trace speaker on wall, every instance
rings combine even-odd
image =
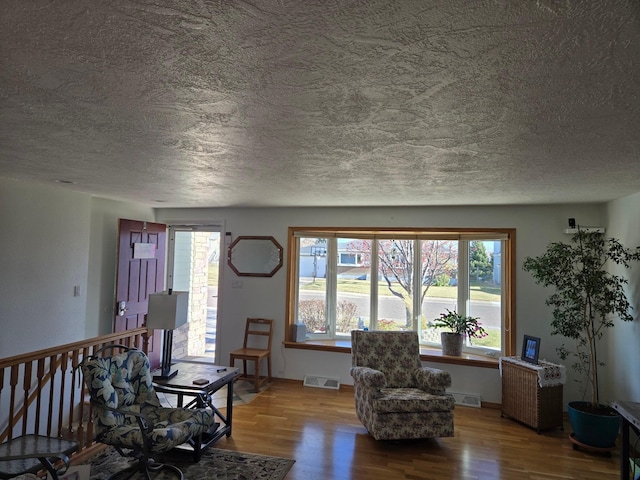
[[[300,323],[296,323],[292,325],[292,337],[294,342],[305,342],[306,338],[306,327],[304,324]]]

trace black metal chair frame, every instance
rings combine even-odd
[[[0,445],[0,479],[8,479],[29,473],[35,474],[42,470],[46,470],[51,475],[52,479],[56,480],[67,471],[69,464],[69,455],[78,450],[79,444],[75,441],[60,438],[49,438],[45,436],[31,434],[14,438]],[[61,443],[59,451],[52,451],[31,445],[33,438],[38,443],[41,439],[46,442],[53,440]],[[6,454],[15,449],[24,452],[19,454]]]
[[[153,453],[150,447],[150,436],[154,429],[153,421],[144,414],[111,407],[98,403],[91,399],[92,407],[103,409],[134,417],[143,435],[144,444],[141,450],[133,450],[130,446],[120,445],[109,443],[118,453],[124,457],[134,458],[136,461],[126,468],[109,476],[107,480],[124,480],[130,478],[137,472],[143,472],[148,480],[151,480],[150,472],[154,472],[164,469],[170,470],[177,474],[180,480],[184,478],[181,470],[173,465],[156,462],[152,457]],[[184,395],[196,397],[192,403],[195,408],[212,408],[212,401],[210,396],[205,390],[191,389],[181,389],[173,387],[168,387],[153,383],[153,387],[156,392],[177,395]],[[194,462],[199,461],[201,455],[202,433],[192,438],[188,441],[194,450]],[[118,344],[109,344],[94,352],[87,360],[99,357],[99,354],[111,349],[118,348],[128,351],[137,349]],[[96,437],[96,441],[100,442],[100,438]],[[180,409],[189,407],[175,407]]]

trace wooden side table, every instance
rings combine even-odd
[[[29,434],[14,438],[0,445],[0,479],[9,479],[24,474],[30,473],[34,474],[42,470],[48,471],[54,480],[59,479],[58,475],[65,473],[69,465],[69,455],[78,450],[79,446],[78,442],[56,437]],[[56,464],[61,460],[63,467],[56,468]]]
[[[502,379],[502,416],[508,416],[533,428],[539,433],[544,430],[556,427],[563,429],[563,385],[565,381],[565,367],[547,362],[541,361],[536,365],[521,361],[519,357],[501,357],[500,362],[500,368]]]

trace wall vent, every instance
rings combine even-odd
[[[481,399],[480,395],[464,393],[458,393],[451,392],[447,393],[454,398],[456,405],[466,406],[480,408],[481,406]]]
[[[340,387],[340,383],[339,378],[314,375],[305,375],[303,385],[305,386],[318,388],[333,389],[338,390]]]

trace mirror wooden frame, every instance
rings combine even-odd
[[[227,257],[227,263],[237,276],[265,277],[272,277],[283,265],[283,248],[273,236],[239,236],[228,246]]]

